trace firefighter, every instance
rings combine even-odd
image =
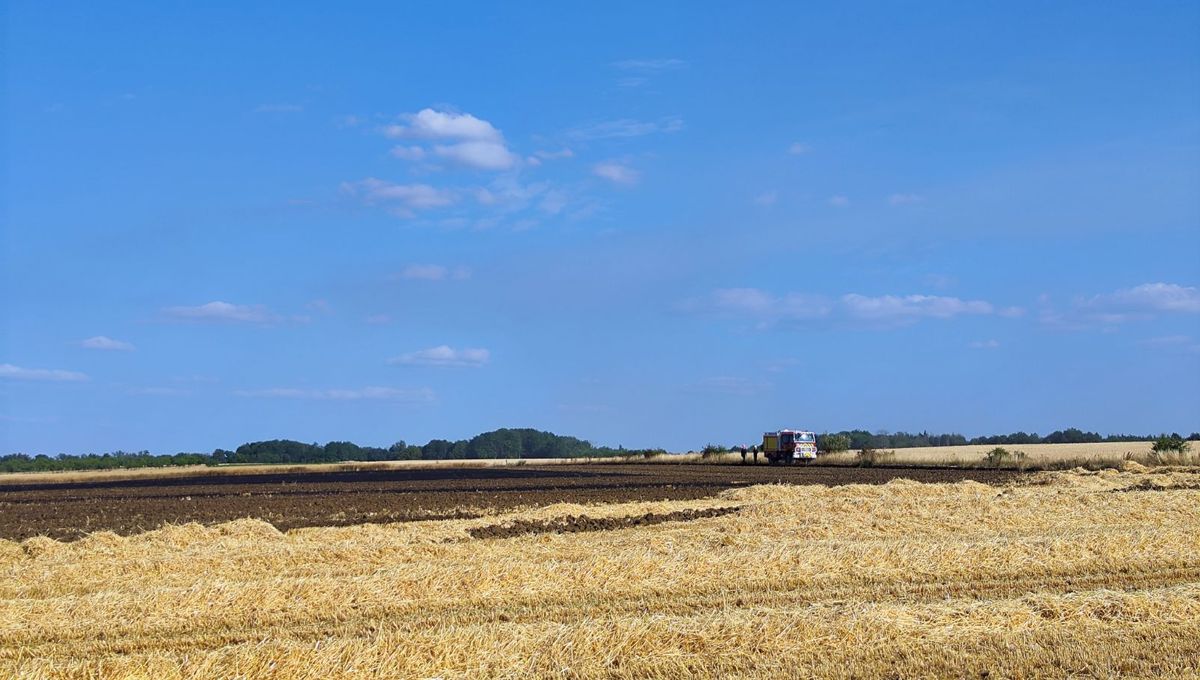
[[[741,456],[742,464],[745,465],[747,461],[747,447],[743,444],[738,447]]]

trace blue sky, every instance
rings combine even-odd
[[[1200,429],[1200,10],[1195,3],[894,3],[815,7],[803,3],[359,4],[339,12],[323,2],[247,9],[240,3],[14,4],[6,8],[0,384],[0,452],[201,451],[275,437],[382,445],[464,437],[497,427],[537,427],[613,445],[697,448],[710,441],[736,442],[779,427],[957,431],[968,435],[1074,426],[1106,432]]]

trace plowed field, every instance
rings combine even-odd
[[[19,540],[40,535],[69,541],[103,529],[127,536],[168,524],[197,523],[210,524],[248,517],[264,520],[281,530],[313,526],[334,526],[430,519],[465,519],[523,507],[539,507],[562,502],[585,504],[637,501],[705,499],[729,488],[772,483],[809,485],[880,484],[899,478],[929,483],[971,480],[999,484],[1018,473],[981,470],[848,468],[778,468],[763,466],[609,464],[392,470],[221,475],[0,485],[0,538]]]

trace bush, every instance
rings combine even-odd
[[[709,458],[721,454],[726,453],[729,449],[723,445],[708,443],[702,450],[702,458]]]
[[[824,434],[818,437],[818,450],[823,453],[834,453],[847,451],[850,447],[850,439],[848,436],[839,434]]]
[[[1190,442],[1182,438],[1178,435],[1167,435],[1163,434],[1156,438],[1152,446],[1152,451],[1157,454],[1170,453],[1185,454],[1190,448]]]
[[[891,450],[880,450],[868,447],[859,450],[856,456],[856,461],[859,466],[864,467],[870,467],[891,463],[894,457],[895,452]]]
[[[1023,451],[1010,451],[1002,447],[996,447],[986,453],[984,459],[986,464],[991,467],[1000,467],[1003,465],[1015,463],[1019,464],[1024,462],[1026,455]]]

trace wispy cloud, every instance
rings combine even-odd
[[[405,217],[414,217],[417,211],[434,209],[453,205],[459,198],[454,190],[435,187],[424,183],[398,184],[374,178],[368,178],[355,182],[342,183],[342,189],[345,194],[359,197],[369,205],[387,205],[395,215]]]
[[[365,319],[366,323],[374,325],[385,325],[391,323],[393,320],[390,315],[381,313],[368,315]]]
[[[430,388],[400,389],[388,387],[368,386],[368,387],[348,389],[339,388],[325,389],[280,387],[254,390],[240,390],[233,393],[238,396],[251,397],[345,401],[373,400],[418,403],[432,402],[436,396]]]
[[[454,349],[446,345],[441,345],[435,347],[405,354],[389,359],[387,363],[395,365],[415,365],[449,367],[478,367],[487,363],[490,358],[490,353],[487,349],[477,348]]]
[[[978,300],[964,300],[956,297],[921,295],[896,295],[866,296],[852,292],[833,299],[824,295],[793,292],[779,295],[755,288],[731,288],[715,290],[705,305],[688,305],[693,310],[698,309],[757,321],[762,328],[779,323],[827,319],[887,326],[904,324],[927,318],[944,319],[965,315],[998,315],[1010,308],[999,310],[989,302]]]
[[[828,205],[835,207],[846,207],[850,205],[850,200],[846,195],[832,195],[828,200]]]
[[[0,379],[33,381],[68,382],[88,381],[88,376],[80,372],[58,369],[46,369],[26,368],[6,363],[0,365]]]
[[[770,206],[775,204],[778,199],[778,192],[774,191],[768,191],[758,195],[753,199],[753,203],[760,206]]]
[[[719,312],[758,318],[764,320],[779,318],[791,320],[819,318],[828,315],[831,310],[831,303],[823,296],[798,293],[790,293],[777,296],[757,288],[730,288],[714,290],[711,299],[712,308]]]
[[[630,186],[636,184],[640,177],[640,173],[624,164],[614,161],[610,161],[595,164],[592,169],[593,174],[598,177],[605,179],[616,184]]]
[[[686,67],[688,63],[682,59],[674,58],[655,58],[651,59],[628,59],[617,61],[611,64],[620,70],[647,73],[654,73],[666,71],[675,70]]]
[[[805,143],[795,142],[788,147],[788,153],[794,155],[803,155],[811,152],[811,147]]]
[[[195,306],[175,306],[164,308],[163,313],[168,317],[178,320],[201,322],[225,322],[265,324],[279,322],[283,318],[262,305],[241,305],[220,301],[215,301]]]
[[[1133,310],[1178,313],[1200,313],[1200,292],[1197,288],[1170,283],[1157,282],[1143,284],[1129,288],[1117,290],[1113,294],[1095,296],[1086,303],[1090,306],[1099,307],[1109,307]]]
[[[85,339],[79,343],[82,348],[90,349],[112,351],[133,351],[136,347],[128,342],[117,340],[104,336],[96,336]]]
[[[888,198],[888,203],[895,206],[916,204],[924,201],[923,197],[919,195],[911,193],[893,193]]]
[[[1140,344],[1144,346],[1160,350],[1179,351],[1190,353],[1200,353],[1200,343],[1190,336],[1184,335],[1172,335],[1151,338],[1141,341]]]
[[[555,160],[572,158],[576,155],[572,149],[565,147],[556,151],[540,150],[534,152],[534,156],[542,160]]]
[[[996,340],[990,339],[988,340],[968,342],[968,347],[972,349],[995,349],[1000,347],[1000,343]]]
[[[841,296],[840,303],[849,315],[856,318],[868,320],[911,320],[921,318],[948,318],[961,315],[983,315],[992,314],[995,310],[992,304],[981,300],[963,300],[958,297],[918,295],[897,296],[889,295],[870,297],[852,293]]]
[[[1066,330],[1113,329],[1122,324],[1150,320],[1164,314],[1200,314],[1200,290],[1194,287],[1171,283],[1157,282],[1142,284],[1128,288],[1119,289],[1111,293],[1076,298],[1071,305],[1061,308],[1054,304],[1048,295],[1041,296],[1039,318],[1043,324]]]
[[[406,280],[436,281],[455,280],[464,280],[470,278],[471,272],[469,268],[462,266],[452,268],[435,264],[412,264],[407,266],[398,274],[398,278]]]
[[[676,116],[672,116],[653,121],[643,121],[632,119],[620,119],[600,122],[587,125],[575,129],[567,133],[569,137],[582,141],[609,139],[631,138],[660,133],[675,133],[681,131],[684,126],[682,118]]]

